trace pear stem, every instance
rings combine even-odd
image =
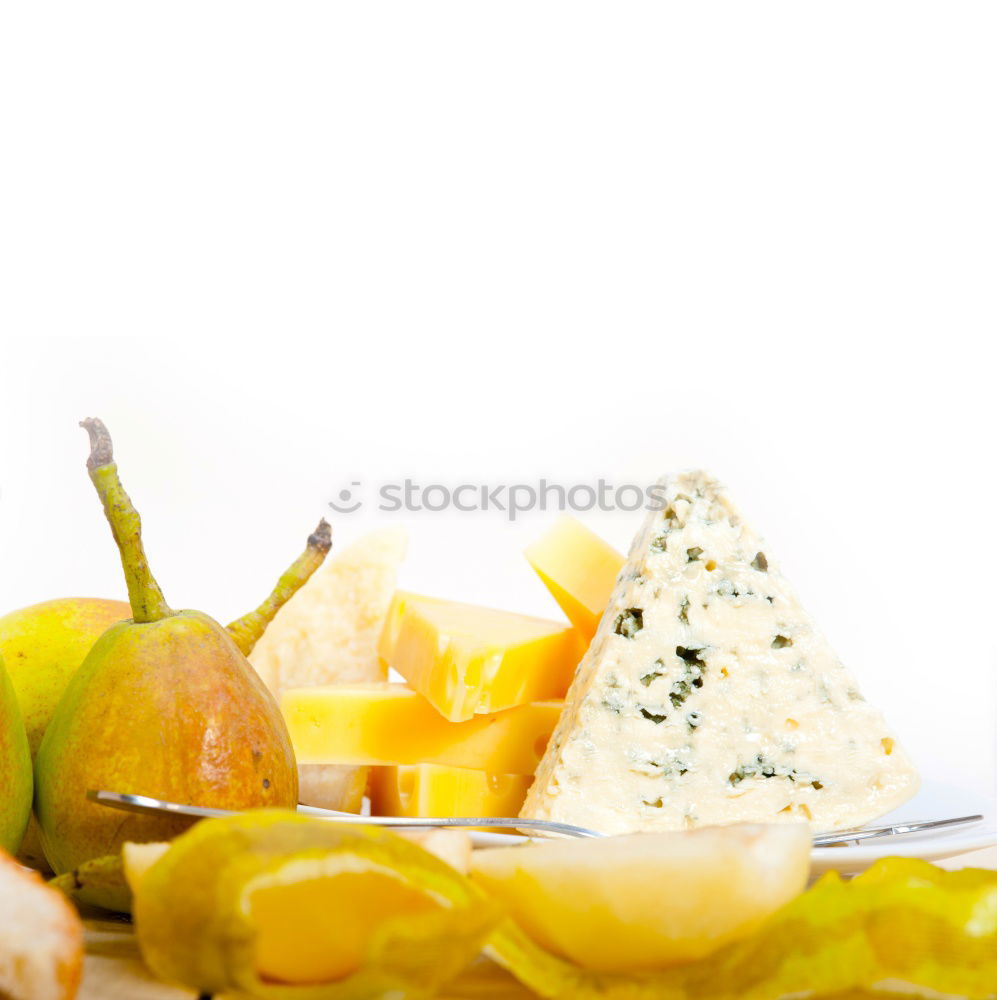
[[[90,435],[91,452],[87,462],[88,472],[100,498],[115,541],[119,550],[134,621],[138,623],[154,622],[175,614],[167,604],[162,592],[149,567],[141,537],[141,523],[139,515],[121,484],[113,457],[112,440],[103,422],[95,418],[88,418],[79,423]]]
[[[248,656],[280,609],[307,581],[323,562],[331,547],[331,528],[323,518],[313,534],[309,536],[306,549],[284,573],[280,578],[274,590],[258,608],[228,625],[226,629],[243,655]]]

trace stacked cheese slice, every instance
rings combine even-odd
[[[372,812],[383,815],[515,817],[560,713],[564,697],[588,640],[571,625],[481,607],[398,592],[387,615],[380,643],[381,656],[407,683],[352,684],[286,691],[282,702],[299,762],[374,766],[370,790]]]

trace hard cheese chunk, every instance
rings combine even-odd
[[[538,700],[564,697],[585,645],[576,630],[560,623],[472,605],[398,592],[387,616],[379,647],[382,660],[395,669],[449,721],[463,721]]]
[[[673,829],[739,821],[808,820],[818,831],[860,825],[898,806],[916,791],[918,780],[913,766],[878,710],[863,699],[855,682],[796,599],[761,540],[743,520],[718,483],[703,472],[689,472],[661,482],[663,505],[649,514],[570,691],[563,715],[528,795],[521,815],[579,824],[608,834],[647,829]]]
[[[370,789],[372,814],[415,817],[444,817],[451,816],[490,817],[517,816],[533,776],[510,774],[490,774],[481,770],[422,763],[412,767],[388,767],[373,769]]]
[[[609,600],[625,558],[575,518],[564,515],[544,535],[526,549],[525,554],[531,566],[540,577],[571,623],[590,641],[595,632],[602,614]]]
[[[368,533],[341,552],[335,552],[292,599],[280,610],[248,658],[277,699],[284,689],[315,684],[387,680],[387,672],[378,657],[377,644],[394,591],[398,567],[406,554],[407,540],[404,530],[394,528]],[[360,811],[368,778],[367,768],[329,765],[299,765],[299,799],[303,804],[348,811]]]
[[[530,774],[536,768],[564,703],[557,701],[536,702],[461,723],[448,722],[420,695],[397,683],[340,685],[295,689],[284,693],[281,705],[299,763],[370,765],[408,765],[431,763],[479,769],[498,774]]]

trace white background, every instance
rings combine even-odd
[[[149,556],[170,601],[229,619],[259,601],[341,488],[413,477],[422,482],[647,482],[668,469],[702,464],[726,480],[846,660],[913,750],[928,780],[993,791],[997,782],[994,601],[997,518],[991,347],[995,331],[997,11],[993,4],[794,3],[754,4],[146,4],[6,5],[0,26],[0,307],[5,340],[0,366],[0,610],[64,594],[123,594],[117,558],[85,473],[84,415],[101,415],[112,429],[124,480],[144,515]],[[404,586],[547,615],[557,611],[519,553],[553,515],[408,514],[411,547]],[[363,510],[334,520],[337,545],[399,517]],[[582,515],[623,549],[639,514]]]

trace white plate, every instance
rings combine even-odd
[[[926,783],[916,797],[898,809],[870,824],[875,826],[896,823],[981,814],[985,817],[981,822],[932,832],[871,839],[850,846],[814,848],[812,852],[812,875],[818,875],[827,870],[836,870],[843,874],[855,874],[863,871],[876,861],[886,857],[902,857],[933,861],[951,858],[976,850],[997,846],[997,802],[983,795]]]
[[[905,857],[933,861],[951,858],[976,850],[997,846],[997,802],[981,795],[935,785],[926,784],[914,799],[895,811],[869,824],[875,826],[902,822],[948,818],[982,813],[984,820],[978,823],[931,832],[871,839],[850,846],[814,848],[811,854],[813,876],[831,870],[836,870],[843,874],[855,874],[863,871],[876,861],[886,857]],[[527,843],[527,837],[498,833],[472,832],[474,847],[496,847]]]

